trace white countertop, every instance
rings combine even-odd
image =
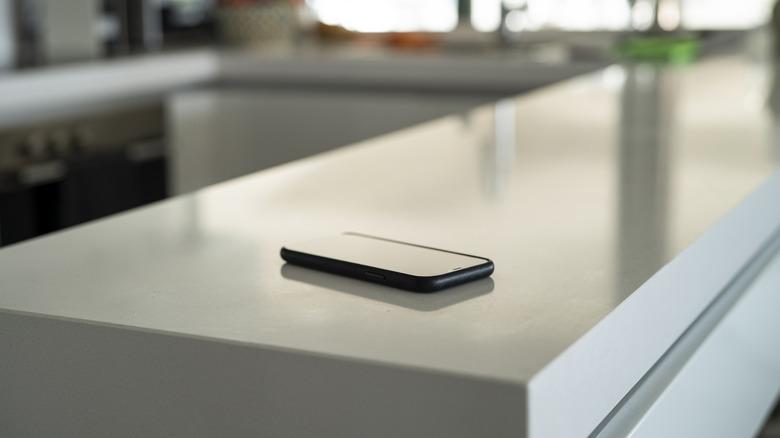
[[[124,103],[153,98],[158,99],[163,94],[179,88],[197,85],[213,80],[218,76],[219,68],[217,57],[213,50],[202,49],[185,51],[173,54],[159,54],[61,65],[0,75],[0,127],[30,124],[53,117],[68,117],[80,111],[95,111],[115,108]]]
[[[492,51],[453,51],[433,49],[419,52],[376,48],[364,48],[348,46],[325,49],[319,47],[285,48],[268,48],[261,50],[228,50],[219,52],[220,81],[243,84],[257,82],[326,87],[343,87],[386,90],[412,90],[456,94],[478,94],[509,96],[597,69],[606,65],[604,60],[585,61],[568,59],[566,53],[537,56],[530,55],[521,49],[501,49],[497,47]]]
[[[249,49],[193,49],[170,53],[156,53],[120,58],[51,66],[0,74],[0,127],[28,124],[48,118],[70,116],[79,111],[93,111],[131,104],[139,100],[159,99],[166,94],[185,88],[217,83],[237,83],[244,87],[274,85],[360,87],[371,89],[390,90],[401,88],[452,92],[510,95],[577,75],[604,65],[604,61],[582,62],[569,62],[565,57],[531,58],[519,51],[495,51],[488,55],[478,53],[424,52],[398,52],[349,46],[332,48],[272,46]]]
[[[617,67],[513,99],[217,185],[198,192],[0,250],[0,310],[21,312],[333,358],[338,361],[424,370],[507,385],[525,394],[528,436],[575,436],[590,432],[774,232],[780,222],[780,178],[770,179],[779,162],[772,117],[761,101],[769,81],[765,71],[737,56],[709,59],[688,67]],[[279,248],[286,243],[346,231],[356,231],[490,257],[497,266],[491,279],[435,294],[419,295],[288,266],[278,257]]]

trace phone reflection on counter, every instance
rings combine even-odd
[[[349,294],[413,310],[425,312],[434,311],[460,303],[492,292],[494,288],[494,282],[490,277],[431,293],[416,293],[322,272],[285,263],[281,269],[281,276],[286,279],[333,291]]]
[[[625,78],[620,106],[618,181],[618,232],[617,239],[616,299],[619,303],[668,261],[669,218],[669,185],[671,162],[670,146],[675,128],[677,82],[673,72],[663,66],[641,64],[624,66]]]

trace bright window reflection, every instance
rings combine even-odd
[[[628,2],[623,0],[503,0],[504,4],[515,11],[509,13],[507,17],[507,26],[525,30],[557,29],[576,30],[619,30],[626,29],[630,22],[630,12]],[[472,26],[477,30],[485,32],[498,30],[501,20],[501,8],[502,0],[471,0]]]
[[[475,29],[482,32],[488,32],[497,30],[499,27],[501,19],[501,0],[471,0],[471,23],[474,28]]]
[[[457,5],[457,0],[307,0],[322,23],[341,26],[349,30],[363,32],[425,31],[438,32],[450,31],[456,27],[458,18]]]
[[[702,29],[747,29],[759,26],[767,22],[774,0],[635,0],[632,11],[628,0],[503,0],[503,4],[514,10],[506,16],[506,25],[511,30],[527,30],[558,29],[575,31],[644,29],[651,28],[655,19],[663,30],[673,30],[679,27],[695,30]],[[478,31],[491,32],[500,27],[502,0],[471,0],[472,26]],[[658,5],[657,18],[653,9]]]
[[[775,0],[684,0],[681,2],[682,14],[682,27],[688,29],[744,29],[757,27],[767,22]]]
[[[645,29],[652,25],[654,5],[658,2],[658,25],[670,31],[680,26],[686,29],[742,29],[756,27],[766,22],[774,0],[636,0],[632,11],[627,0],[471,0],[471,24],[476,30],[486,32],[496,31],[500,27],[502,2],[510,9],[515,9],[507,15],[507,27],[516,31],[552,29],[571,30],[575,31]],[[457,0],[306,0],[322,22],[361,32],[424,31],[442,32],[453,30],[458,23]]]

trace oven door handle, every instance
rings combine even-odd
[[[51,160],[25,166],[18,170],[18,181],[23,185],[28,186],[32,186],[44,184],[62,180],[67,172],[67,167],[64,161],[60,160]]]

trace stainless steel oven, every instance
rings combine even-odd
[[[166,163],[163,108],[161,103],[92,114],[69,119],[65,118],[27,126],[17,126],[0,130],[0,246],[9,244],[162,199],[166,196]]]

